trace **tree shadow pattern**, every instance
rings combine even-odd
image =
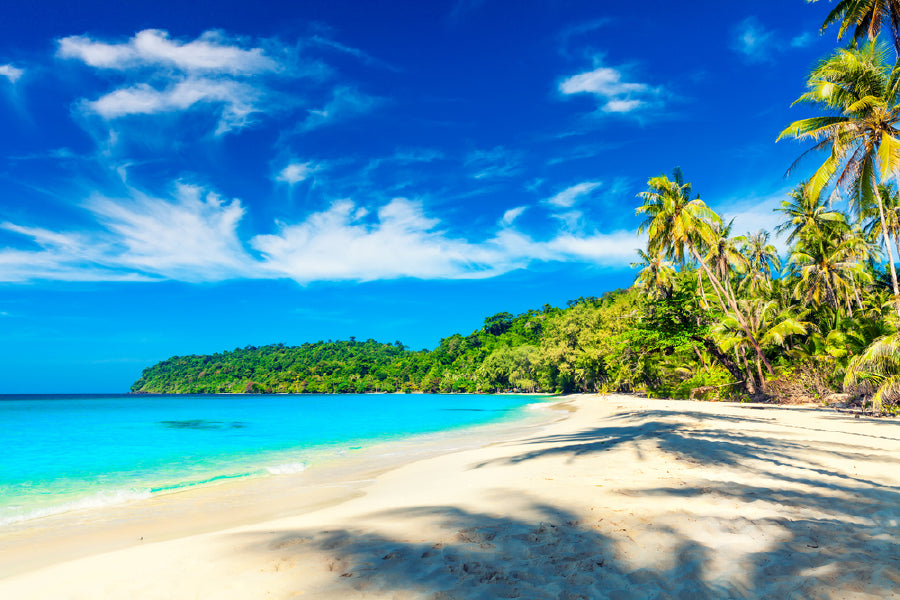
[[[754,422],[754,418],[667,411],[648,411],[620,416],[621,423],[564,436],[539,437],[530,441],[536,449],[471,468],[480,469],[499,463],[514,464],[553,455],[573,462],[616,446],[649,441],[676,459],[739,469],[763,476],[772,485],[752,485],[723,480],[694,481],[692,485],[623,491],[623,503],[630,494],[659,499],[713,497],[739,506],[761,502],[780,511],[782,515],[752,520],[736,514],[672,515],[672,520],[641,524],[639,529],[600,527],[596,518],[534,501],[526,517],[482,514],[451,507],[423,507],[399,510],[382,516],[423,521],[422,532],[437,526],[440,535],[424,535],[419,539],[398,539],[362,528],[325,531],[279,531],[244,540],[246,551],[264,554],[277,561],[307,560],[310,555],[325,556],[333,580],[306,598],[427,598],[432,600],[514,598],[542,599],[719,598],[900,598],[900,489],[830,467],[829,455],[849,460],[876,459],[892,466],[899,461],[890,448],[878,450],[849,442],[810,449],[804,442],[741,433],[715,426],[716,422]],[[745,540],[767,531],[766,543],[726,554],[735,564],[722,566],[721,545],[673,527],[672,523],[695,519],[698,526],[721,532],[729,540]],[[634,557],[657,540],[664,540],[663,559],[643,564]],[[670,419],[677,414],[703,424],[702,428]]]

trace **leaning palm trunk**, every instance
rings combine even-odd
[[[688,244],[689,249],[703,269],[715,289],[727,298],[729,304],[748,340],[753,347],[758,357],[766,367],[770,375],[774,373],[773,368],[765,356],[760,345],[750,330],[746,319],[739,309],[736,302],[727,292],[700,256],[693,244]],[[760,378],[760,388],[764,388],[764,378]]]
[[[879,210],[880,224],[891,276],[893,293],[896,314],[900,317],[900,290],[898,290],[898,283],[892,250],[890,244],[890,237],[887,230],[886,220],[882,201],[880,195],[877,195],[877,205]]]

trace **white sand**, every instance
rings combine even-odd
[[[125,507],[118,517],[73,528],[73,520],[38,523],[0,534],[0,573],[23,571],[0,580],[0,598],[305,598],[328,599],[387,598],[481,599],[670,598],[887,598],[900,596],[900,421],[867,419],[825,410],[639,399],[620,396],[588,396],[571,401],[574,412],[552,424],[505,431],[505,441],[428,457],[378,473],[374,464],[334,472],[301,491],[256,484],[245,489],[230,487],[193,497]],[[362,469],[374,477],[367,481],[345,482]]]

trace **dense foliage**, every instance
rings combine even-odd
[[[547,306],[515,316],[505,312],[486,318],[482,328],[468,335],[455,334],[443,339],[435,350],[410,351],[401,343],[385,344],[370,340],[329,341],[290,346],[279,344],[261,347],[250,346],[212,355],[175,356],[144,370],[142,377],[132,386],[132,391],[160,393],[236,393],[259,392],[315,393],[408,392],[491,392],[508,390],[557,392],[595,390],[609,379],[603,358],[612,351],[612,337],[624,330],[623,316],[633,313],[639,301],[637,292],[612,292],[601,298],[579,298],[564,309]]]

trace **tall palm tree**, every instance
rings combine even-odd
[[[835,227],[839,227],[847,222],[842,213],[828,209],[822,199],[821,195],[813,196],[807,193],[805,181],[788,193],[790,199],[782,201],[781,207],[773,210],[784,214],[784,220],[774,228],[778,234],[788,232],[786,243],[790,245],[798,239],[810,236],[815,237],[824,235]]]
[[[821,33],[834,23],[839,22],[838,39],[842,39],[849,29],[853,27],[853,38],[858,41],[866,37],[870,40],[874,40],[878,35],[883,25],[887,25],[891,33],[898,56],[900,56],[900,0],[840,0],[829,13],[820,29]],[[806,0],[813,3],[819,0]]]
[[[841,49],[819,63],[806,81],[809,90],[794,103],[809,103],[829,113],[825,116],[813,117],[796,121],[782,132],[778,139],[788,136],[803,139],[823,140],[812,149],[830,148],[830,155],[807,183],[806,193],[817,198],[828,186],[834,186],[834,192],[847,191],[858,206],[878,206],[883,239],[890,269],[897,313],[900,318],[900,293],[887,231],[883,204],[877,189],[878,184],[900,174],[900,69],[893,69],[886,60],[884,48],[874,41],[858,48]]]
[[[721,225],[721,218],[698,197],[691,198],[692,191],[691,184],[684,182],[682,171],[676,168],[671,179],[664,175],[647,180],[648,190],[637,195],[645,202],[635,210],[647,216],[638,229],[639,234],[646,231],[648,235],[648,253],[661,254],[684,263],[686,254],[694,259],[712,284],[717,296],[726,301],[742,326],[751,345],[771,375],[773,370],[762,349],[753,335],[733,296],[728,294],[720,280],[700,254],[700,246],[713,246],[717,240],[715,225]]]
[[[769,243],[770,233],[764,230],[760,230],[755,233],[749,233],[743,236],[739,236],[734,240],[739,244],[740,251],[745,258],[747,266],[747,275],[741,283],[741,288],[746,290],[753,295],[759,295],[771,289],[772,271],[781,271],[781,265],[777,250],[773,245]]]
[[[889,400],[897,401],[900,397],[900,334],[895,333],[877,339],[861,354],[853,359],[847,367],[844,382],[845,389],[865,384],[874,391],[872,398],[872,404],[873,412],[882,412],[884,401]]]
[[[805,313],[798,315],[788,310],[780,310],[777,301],[755,298],[738,300],[738,304],[747,316],[750,332],[758,339],[760,344],[766,347],[783,346],[789,336],[806,334],[812,326],[809,322],[804,321]],[[711,331],[723,352],[749,345],[749,338],[745,329],[738,321],[735,314],[729,312],[722,321],[714,326]],[[757,356],[756,365],[760,382],[764,382],[761,357]]]
[[[652,255],[638,249],[638,253],[641,261],[630,264],[632,268],[642,267],[635,284],[648,290],[651,298],[656,298],[669,295],[673,287],[676,272],[671,263],[659,253]]]
[[[849,305],[854,297],[858,282],[868,283],[871,279],[859,259],[863,251],[860,247],[861,242],[858,236],[849,235],[842,240],[823,236],[816,240],[811,239],[795,246],[788,261],[788,269],[795,271],[798,278],[795,288],[795,298],[818,305],[829,303],[837,312],[842,312],[842,303]],[[852,308],[848,308],[848,312],[852,314]]]
[[[711,224],[712,231],[711,242],[703,259],[707,263],[713,266],[726,292],[732,300],[736,299],[731,283],[731,275],[732,269],[738,273],[746,272],[748,265],[746,259],[737,248],[736,239],[731,237],[731,232],[733,225],[733,220],[726,225],[721,222]]]

